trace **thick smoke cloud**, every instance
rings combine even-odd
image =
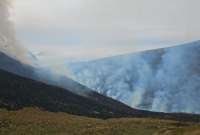
[[[27,58],[26,57],[26,50],[21,46],[19,44],[15,37],[15,31],[12,23],[10,19],[9,20],[10,16],[9,10],[10,6],[10,1],[8,0],[0,0],[0,51],[5,53],[10,56],[20,60],[21,61],[25,63],[29,63]]]
[[[69,67],[75,75],[77,80],[83,84],[105,95],[109,96],[113,98],[121,101],[131,106],[136,108],[155,111],[170,112],[177,112],[200,113],[200,105],[199,107],[200,99],[200,53],[200,41],[185,45],[170,48],[162,49],[135,54],[131,54],[127,55],[108,58],[96,61],[87,62],[72,64]]]
[[[18,41],[16,40],[14,26],[9,18],[10,18],[9,10],[10,6],[10,1],[8,0],[0,0],[0,69],[6,70],[13,73],[36,80],[49,84],[52,84],[66,89],[81,95],[85,96],[87,91],[89,91],[89,89],[81,85],[66,77],[61,75],[54,72],[48,67],[41,67],[44,66],[40,64],[37,60],[34,55],[27,51],[26,49],[19,45]]]

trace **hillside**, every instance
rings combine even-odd
[[[200,122],[200,116],[198,115],[179,113],[173,114],[163,113],[159,113],[134,109],[129,107],[122,103],[97,93],[86,87],[74,81],[64,77],[60,77],[60,79],[52,82],[45,78],[41,79],[35,78],[41,81],[36,81],[28,78],[34,78],[35,74],[34,71],[38,70],[23,64],[18,61],[13,59],[2,53],[0,53],[0,62],[0,108],[6,108],[9,110],[17,110],[21,109],[25,107],[36,107],[52,112],[64,112],[75,115],[79,115],[83,116],[101,118],[107,118],[130,117],[142,117],[155,118],[170,119],[182,121]],[[56,84],[61,82],[65,89],[58,87],[62,84]],[[48,84],[55,84],[55,86]],[[27,76],[27,78],[22,76]],[[53,77],[53,74],[50,76]],[[47,82],[48,83],[42,83]]]
[[[65,89],[49,85],[36,81],[15,75],[6,71],[0,70],[0,108],[6,108],[9,110],[17,110],[21,109],[25,107],[36,107],[52,112],[64,112],[75,115],[79,115],[83,116],[101,118],[107,118],[130,117],[144,117],[155,118],[170,119],[182,121],[186,121],[199,122],[200,120],[200,116],[191,114],[175,114],[159,113],[139,110],[133,109],[119,102],[107,97],[101,95],[94,92],[88,93],[87,96],[81,96],[73,93]]]
[[[29,79],[18,76],[2,70],[0,70],[0,107],[6,108],[11,110],[20,109],[24,107],[36,106],[37,107],[42,108],[49,111],[58,112],[67,112],[72,114],[103,118],[112,117],[125,117],[130,116],[134,114],[134,110],[127,106],[119,102],[113,100],[94,93],[91,93],[89,97],[80,96],[69,91],[64,89],[49,85]]]
[[[200,125],[192,123],[185,123],[175,121],[163,120],[147,118],[129,118],[113,119],[103,120],[90,118],[71,115],[64,113],[54,113],[43,111],[35,108],[27,108],[22,110],[16,111],[7,111],[0,108],[0,135],[20,135],[24,134],[33,135],[200,135]]]

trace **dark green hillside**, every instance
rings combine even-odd
[[[121,103],[94,93],[92,98],[80,96],[66,90],[53,86],[52,86],[25,78],[0,70],[0,107],[6,108],[11,110],[20,109],[24,107],[28,107],[33,106],[45,109],[46,110],[54,112],[66,112],[77,115],[82,115],[87,116],[104,118],[115,117],[125,117],[134,115],[134,110],[128,107]]]

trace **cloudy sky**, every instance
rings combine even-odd
[[[200,21],[199,10],[200,0],[14,0],[13,3],[12,18],[15,22],[18,40],[34,53],[39,52],[45,56],[45,59],[53,59],[51,58],[78,60],[86,60],[133,52],[138,51],[175,45],[200,39]]]

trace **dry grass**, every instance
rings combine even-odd
[[[30,108],[26,108],[26,109],[15,111],[0,110],[0,135],[200,135],[200,125],[192,123],[182,123],[174,121],[144,118],[126,118],[103,120],[90,118],[71,115],[64,113],[54,113],[43,111],[39,109]]]

